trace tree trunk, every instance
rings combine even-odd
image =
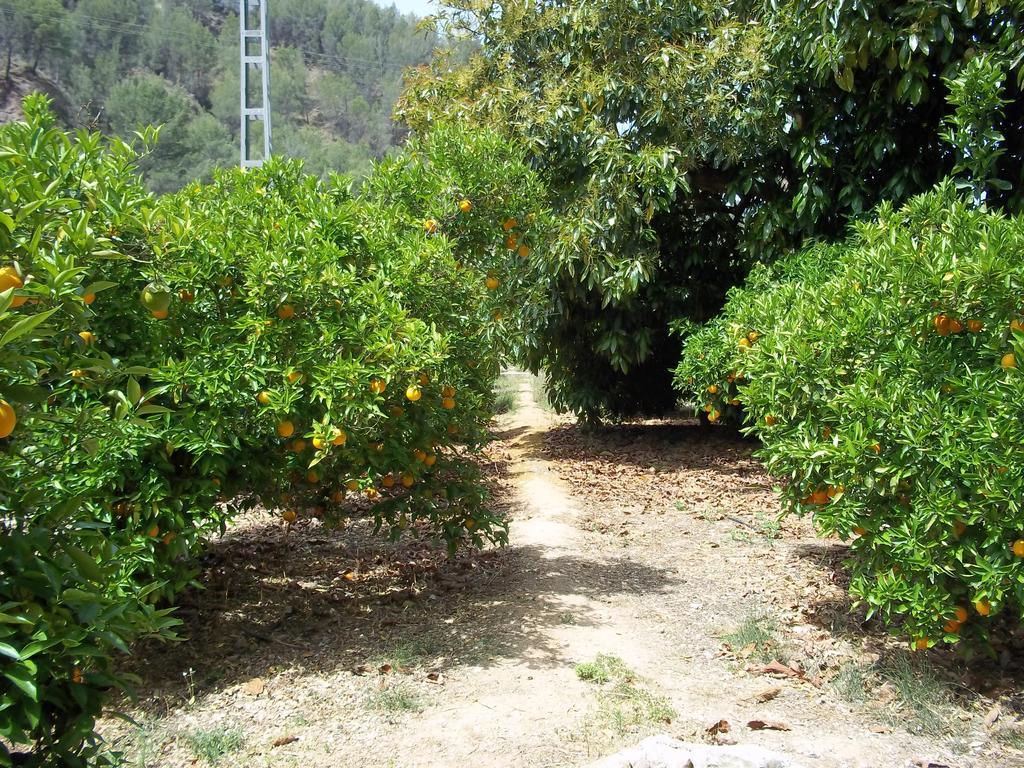
[[[12,44],[9,44],[7,48],[4,80],[7,86],[11,85],[12,52]]]

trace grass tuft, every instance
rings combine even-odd
[[[424,709],[424,705],[417,692],[405,683],[400,682],[374,691],[368,696],[368,703],[370,707],[379,711],[390,713],[397,713],[418,712]]]
[[[617,678],[625,678],[633,675],[622,660],[614,656],[599,654],[593,662],[585,662],[576,665],[575,670],[577,677],[582,680],[600,684],[607,683]]]
[[[722,635],[722,640],[728,644],[735,653],[751,647],[751,655],[766,663],[776,660],[788,664],[789,656],[777,634],[777,625],[774,619],[765,614],[751,614],[732,632]]]
[[[241,749],[244,744],[244,735],[239,729],[212,729],[191,731],[185,734],[185,740],[194,757],[203,760],[209,765],[217,765],[220,759],[225,756]]]

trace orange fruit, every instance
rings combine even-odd
[[[934,317],[933,321],[933,325],[937,333],[941,336],[945,336],[949,334],[950,330],[950,318],[943,314],[939,314]]]
[[[370,389],[372,393],[377,394],[382,394],[386,389],[387,384],[384,380],[377,378],[373,378],[370,383]]]
[[[293,371],[288,373],[286,377],[289,383],[297,383],[302,381],[303,375],[300,371]]]
[[[717,385],[712,385],[708,387],[707,388],[707,392],[711,394],[715,394],[719,391]]]
[[[160,529],[158,525],[154,524],[147,532],[150,537],[155,538],[160,535]]]
[[[711,409],[708,414],[708,420],[713,423],[718,421],[720,417],[720,412],[716,409]]]
[[[944,624],[943,628],[945,632],[951,634],[958,634],[962,626],[961,622],[953,620],[949,620]]]
[[[926,637],[922,637],[915,640],[914,645],[915,650],[927,650],[929,646],[929,639]]]
[[[85,345],[90,346],[96,341],[96,336],[92,332],[88,331],[82,331],[77,334],[81,338]]]
[[[365,494],[367,498],[372,500],[379,496],[379,492],[376,488],[372,487],[365,488]]]
[[[438,222],[431,218],[427,218],[423,223],[423,228],[427,234],[435,234],[438,230]]]
[[[75,666],[72,671],[71,679],[72,683],[77,684],[82,684],[84,681],[84,677],[81,669]]]
[[[741,348],[745,349],[749,349],[751,346],[750,340],[745,337],[740,339],[738,343]]]
[[[405,412],[404,408],[400,406],[395,405],[390,407],[389,411],[392,417],[399,418],[403,416]]]
[[[459,210],[463,213],[469,213],[472,209],[472,204],[470,200],[466,199],[462,199],[458,204]]]
[[[953,531],[955,536],[958,537],[962,536],[965,531],[967,527],[965,523],[960,520],[956,520],[953,524]]]
[[[450,397],[446,397],[442,399],[442,408],[446,410],[453,410],[456,406],[456,402],[454,398]]]
[[[165,533],[162,539],[163,544],[168,545],[172,543],[176,537],[176,533],[172,531]]]
[[[514,218],[509,218],[504,221],[502,225],[503,229],[507,232],[513,229],[518,226],[518,221]]]
[[[347,435],[343,430],[339,429],[335,429],[331,442],[332,445],[337,446],[344,446],[347,441]]]
[[[85,370],[79,369],[75,369],[70,372],[72,378],[80,379],[86,377],[87,373]]]
[[[303,452],[306,448],[307,444],[305,440],[301,438],[298,438],[291,443],[291,448],[295,453],[299,453]]]
[[[85,293],[82,297],[83,302],[87,305],[91,305],[96,299],[96,293]]]
[[[430,467],[434,466],[437,460],[437,456],[432,453],[425,456],[423,461],[426,466]]]
[[[853,528],[853,533],[858,536],[863,536],[867,534],[867,529],[862,527],[858,526]]]
[[[975,609],[979,615],[984,616],[989,616],[991,612],[991,605],[989,601],[985,600],[977,600],[974,605]]]
[[[956,606],[954,610],[956,621],[961,624],[965,623],[969,617],[969,613],[967,609],[962,606]]]
[[[1012,545],[1012,550],[1014,555],[1018,557],[1024,557],[1024,539],[1017,539]]]
[[[413,452],[413,456],[417,462],[425,462],[427,456],[426,452],[421,449],[415,449]]]
[[[7,438],[13,431],[17,422],[17,416],[13,407],[5,400],[0,400],[0,438]]]
[[[415,482],[413,475],[407,473],[403,473],[400,479],[401,485],[406,488],[410,488]]]
[[[345,497],[343,492],[339,490],[335,490],[331,495],[331,500],[335,502],[335,503],[339,503],[343,501]]]
[[[389,473],[385,475],[381,478],[381,483],[385,488],[389,488],[393,487],[395,483],[395,479],[393,475]]]
[[[376,452],[383,452],[385,446],[383,442],[375,442],[369,444],[369,447]]]
[[[454,398],[456,394],[456,389],[452,386],[447,386],[442,389],[442,397],[450,398]]]
[[[1024,324],[1020,319],[1015,319],[1011,321],[1010,326],[1011,331],[1024,333]]]
[[[492,276],[488,276],[485,281],[486,288],[490,291],[496,290],[500,286],[500,281],[496,278]]]
[[[429,385],[431,380],[429,375],[426,373],[420,373],[417,378],[419,384],[424,387]]]
[[[517,252],[519,257],[524,258],[528,258],[531,253],[530,247],[525,244],[521,244],[518,248]]]
[[[267,391],[261,391],[257,396],[258,402],[262,405],[268,405],[270,401],[270,393]]]
[[[959,334],[964,330],[964,326],[962,322],[957,319],[950,319],[949,324],[949,331],[954,334]]]
[[[294,432],[294,424],[289,420],[283,420],[277,424],[276,431],[279,437],[286,438],[291,436]]]
[[[1000,365],[1004,369],[1009,369],[1017,367],[1016,359],[1014,353],[1011,352],[1004,355],[1001,359]]]
[[[181,289],[179,292],[179,297],[182,302],[187,303],[191,302],[195,299],[195,293],[187,289]]]
[[[881,450],[881,445],[877,442],[873,444],[872,443],[871,450],[877,454],[880,454]]]
[[[345,483],[346,488],[350,491],[354,491],[358,490],[359,485],[357,480],[351,479]]]
[[[14,267],[9,266],[0,269],[0,292],[12,289],[18,289],[23,287],[23,282]],[[22,297],[12,296],[11,307],[18,307],[25,303],[27,297]]]
[[[983,328],[983,324],[981,320],[975,319],[969,319],[967,322],[967,327],[969,331],[975,333],[980,332]]]
[[[285,303],[279,306],[277,310],[277,314],[280,319],[285,320],[292,318],[295,314],[295,310],[293,305]]]
[[[406,398],[412,402],[416,402],[420,400],[422,396],[422,392],[418,386],[412,385],[407,388],[406,393]]]
[[[820,488],[811,493],[811,497],[812,503],[818,505],[823,505],[828,503],[829,497],[826,489]]]
[[[306,481],[310,484],[315,484],[319,482],[320,478],[319,474],[314,470],[309,470],[306,475]]]
[[[449,424],[447,427],[447,431],[449,435],[453,435],[453,436],[458,434],[459,430],[458,426],[454,424]]]
[[[506,247],[510,250],[516,250],[518,245],[518,237],[513,233],[506,236],[505,243]]]
[[[770,414],[765,416],[765,424],[768,426],[774,426],[777,422],[777,418],[773,415]]]
[[[497,311],[493,312],[492,316],[494,320],[499,322],[503,320],[503,313],[499,310],[495,310]]]
[[[756,342],[760,338],[760,334],[756,331],[752,331],[747,334],[747,339],[752,343]]]
[[[293,510],[289,509],[282,512],[282,518],[286,523],[290,524],[294,522],[297,518],[297,513]]]
[[[156,319],[161,320],[167,319],[169,314],[168,310],[151,310],[151,316]]]

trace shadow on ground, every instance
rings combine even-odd
[[[381,542],[366,526],[331,532],[313,521],[294,526],[290,532],[276,522],[253,523],[215,542],[204,559],[199,581],[206,587],[183,594],[177,616],[183,620],[181,645],[144,644],[133,655],[140,707],[145,711],[170,698],[187,697],[191,688],[213,692],[290,667],[325,673],[341,669],[358,674],[374,671],[379,664],[418,665],[440,672],[464,665],[487,666],[513,656],[533,668],[566,665],[558,649],[550,644],[544,628],[561,623],[590,624],[586,610],[561,598],[578,593],[598,600],[624,592],[661,593],[674,587],[670,574],[627,560],[550,556],[543,548],[525,547],[462,553],[450,559],[443,550],[421,539],[400,543]]]

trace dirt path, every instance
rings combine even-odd
[[[138,765],[304,766],[490,767],[583,765],[654,732],[689,740],[752,743],[787,753],[808,767],[942,765],[970,768],[1022,765],[1006,740],[996,742],[981,720],[993,702],[984,696],[946,705],[947,688],[907,662],[878,631],[851,618],[840,571],[841,545],[820,541],[801,521],[773,522],[774,493],[743,440],[683,423],[644,424],[587,434],[549,415],[533,402],[531,378],[519,377],[519,407],[500,421],[493,456],[499,477],[496,494],[512,515],[509,548],[447,560],[423,543],[384,545],[355,529],[343,538],[312,525],[289,533],[263,519],[245,521],[211,551],[202,580],[211,586],[183,607],[189,644],[140,653],[144,695],[131,710],[144,727],[134,731],[110,723],[108,731]],[[753,730],[746,724],[757,719],[790,730]]]

